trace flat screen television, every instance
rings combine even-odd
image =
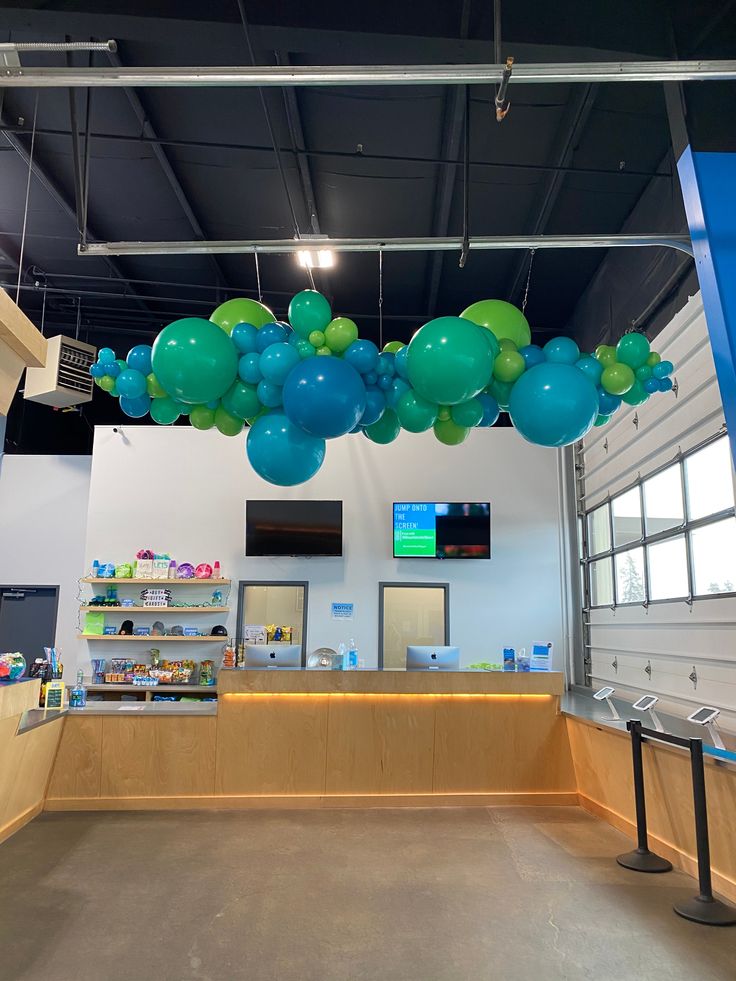
[[[246,505],[246,540],[245,555],[250,556],[342,556],[342,501],[295,501],[247,500]]]
[[[403,502],[393,504],[393,553],[395,558],[414,557],[439,558],[490,559],[490,504],[486,502],[466,503],[453,503]]]

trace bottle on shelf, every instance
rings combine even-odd
[[[358,670],[358,650],[354,638],[351,638],[348,645],[347,656],[347,670]]]
[[[99,562],[96,558],[91,565],[91,578],[99,578]]]
[[[76,684],[71,690],[69,696],[69,708],[82,708],[86,706],[87,696],[87,692],[83,682],[83,672],[81,668],[77,672]]]
[[[222,578],[220,562],[215,560],[213,570],[213,578],[218,580]]]
[[[175,560],[171,559],[169,564],[168,579],[176,579],[177,575],[177,566]]]
[[[338,665],[338,670],[347,670],[347,651],[346,646],[344,642],[340,642],[337,653],[339,658]]]

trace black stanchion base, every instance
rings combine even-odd
[[[714,898],[706,899],[697,896],[676,905],[673,908],[676,913],[682,917],[697,923],[716,926],[727,926],[736,925],[736,909]]]
[[[661,873],[671,871],[673,867],[671,863],[665,859],[648,850],[640,849],[637,848],[631,852],[618,856],[616,860],[618,864],[625,868],[636,871],[650,873]]]

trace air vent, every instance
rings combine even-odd
[[[96,348],[78,340],[59,335],[48,340],[46,365],[42,368],[31,368],[27,369],[24,397],[28,400],[58,407],[71,406],[91,401],[93,394],[93,380],[89,373],[89,368],[96,358]]]

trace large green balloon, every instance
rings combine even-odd
[[[199,430],[205,431],[211,429],[215,423],[215,410],[209,408],[205,405],[192,406],[189,416],[190,422],[193,427]]]
[[[222,397],[222,408],[232,416],[243,420],[251,418],[257,415],[263,406],[257,396],[257,390],[255,386],[245,384],[237,379]]]
[[[627,365],[619,363],[615,363],[605,367],[600,380],[601,387],[609,394],[618,396],[622,396],[632,388],[636,381],[634,371]]]
[[[151,403],[150,410],[151,418],[160,425],[171,425],[179,418],[180,412],[179,406],[169,397],[155,398]]]
[[[437,420],[434,425],[434,432],[436,439],[446,445],[459,445],[466,439],[471,428],[460,426],[451,419],[449,420]]]
[[[307,340],[310,333],[316,330],[323,331],[332,319],[330,304],[324,296],[315,290],[306,289],[295,295],[290,302],[288,310],[289,321],[295,332]]]
[[[402,427],[409,432],[416,433],[427,431],[432,427],[437,418],[438,406],[419,395],[411,389],[401,396],[396,405],[396,413]]]
[[[236,417],[229,413],[221,406],[215,410],[215,424],[217,428],[223,435],[230,436],[236,436],[240,434],[244,427],[244,420]]]
[[[159,333],[152,347],[152,367],[158,381],[170,396],[191,404],[202,404],[221,397],[233,383],[237,374],[238,364],[238,354],[229,336],[211,321],[200,318],[184,318],[170,324]]]
[[[459,427],[470,428],[478,425],[483,416],[483,405],[476,397],[466,402],[452,407],[451,414],[452,421]]]
[[[387,408],[381,417],[378,421],[364,428],[363,432],[367,438],[376,443],[385,445],[395,440],[399,434],[401,427],[396,413],[391,409]]]
[[[506,301],[492,299],[479,301],[466,308],[459,316],[486,328],[499,340],[507,337],[514,342],[518,348],[531,344],[531,333],[529,325],[522,311]]]
[[[234,298],[219,305],[210,316],[210,320],[221,328],[229,335],[236,324],[243,323],[249,323],[258,328],[276,320],[271,310],[258,301],[248,298]]]
[[[643,334],[636,332],[631,332],[621,337],[616,347],[617,361],[627,365],[632,368],[636,369],[646,364],[650,351],[650,346],[648,340]]]
[[[442,317],[431,321],[419,329],[410,342],[406,361],[410,383],[417,392],[429,401],[445,405],[451,405],[466,401],[480,392],[488,383],[492,373],[494,360],[491,348],[482,335],[482,329],[470,321],[456,317]]]
[[[493,374],[495,379],[502,382],[513,383],[524,373],[526,365],[523,357],[518,351],[514,351],[502,349],[494,361]]]
[[[324,334],[325,340],[322,342],[327,345],[333,353],[339,354],[344,352],[352,343],[358,339],[358,329],[356,324],[348,318],[340,317],[332,320],[324,329]]]

